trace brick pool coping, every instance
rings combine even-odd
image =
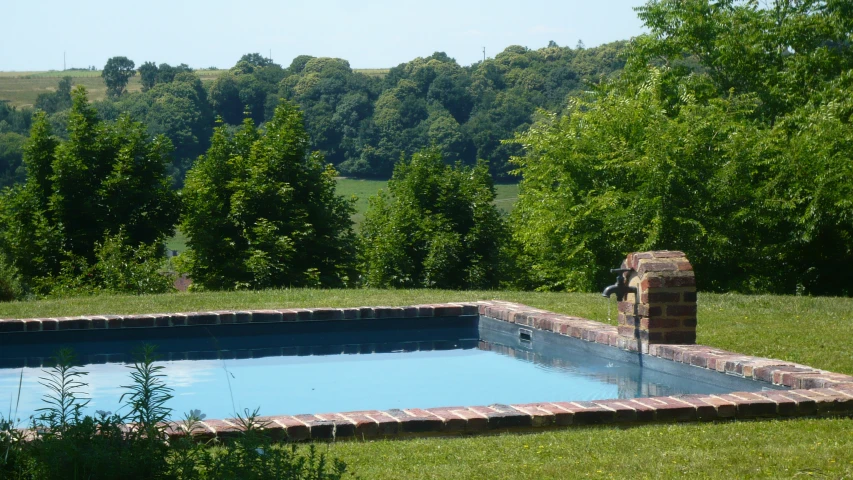
[[[0,333],[139,328],[164,328],[199,325],[375,319],[395,319],[481,315],[498,320],[633,352],[639,352],[666,360],[740,377],[786,386],[792,389],[712,395],[699,394],[576,402],[549,402],[506,405],[442,407],[423,409],[400,409],[259,417],[259,421],[274,438],[285,440],[317,440],[383,438],[434,435],[454,435],[606,424],[626,424],[815,416],[853,415],[853,376],[830,372],[795,363],[740,354],[702,345],[638,345],[637,340],[619,335],[617,327],[582,318],[559,314],[515,303],[500,301],[467,302],[397,307],[279,309],[92,316],[0,320]],[[191,433],[178,423],[171,424],[168,431],[172,435],[191,434],[203,438],[217,436],[225,438],[240,434],[242,427],[237,419],[203,420]]]

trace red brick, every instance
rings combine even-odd
[[[746,418],[771,417],[777,415],[777,407],[776,403],[769,399],[751,392],[737,392],[730,394],[723,394],[718,397],[735,402],[737,406],[737,414],[738,418]]]
[[[311,320],[318,321],[341,320],[343,319],[343,314],[342,310],[338,309],[328,308],[318,308],[312,310],[311,315]]]
[[[686,302],[696,302],[697,300],[697,294],[694,290],[694,292],[684,292],[682,296],[683,296],[683,301]]]
[[[669,251],[666,250],[662,251],[653,251],[652,256],[659,259],[662,258],[682,258],[686,256],[684,252],[680,251]]]
[[[457,305],[447,304],[435,305],[434,315],[437,317],[448,316],[459,316],[463,314],[463,310],[461,306]]]
[[[642,318],[640,322],[640,327],[646,329],[663,329],[678,328],[682,326],[682,323],[680,319],[666,318]]]
[[[487,430],[489,425],[488,418],[486,415],[477,412],[466,407],[453,410],[453,413],[464,419],[466,422],[465,432],[481,432]]]
[[[665,339],[666,343],[687,345],[695,344],[696,338],[696,331],[667,331],[665,334]]]
[[[666,314],[669,316],[695,316],[697,313],[697,305],[666,305]]]
[[[281,322],[283,317],[281,312],[274,310],[257,310],[252,312],[252,316],[251,319],[253,323],[276,323]]]
[[[489,407],[479,407],[481,406],[468,407],[468,410],[475,412],[486,417],[488,422],[488,427],[490,430],[526,427],[532,426],[532,419],[529,415],[514,409],[507,405],[493,405]]]
[[[721,417],[717,406],[714,404],[712,399],[706,395],[698,394],[693,394],[689,395],[679,395],[675,397],[680,400],[688,403],[695,408],[698,420],[705,421],[715,420],[725,417]],[[732,411],[730,416],[733,416],[735,411],[733,403],[732,406]]]
[[[55,318],[41,318],[42,331],[53,331],[58,330],[58,325],[59,321]]]
[[[782,416],[794,416],[799,414],[798,402],[785,394],[787,392],[781,391],[763,391],[755,393],[758,395],[764,397],[776,403],[777,405],[777,413]]]
[[[676,264],[669,262],[643,262],[640,266],[638,270],[638,275],[643,275],[647,272],[655,272],[674,271],[678,270]]]
[[[154,327],[154,318],[149,315],[129,315],[123,317],[122,322],[122,328],[137,328]]]
[[[218,420],[207,420],[199,422],[212,432],[215,432],[215,436],[221,438],[235,438],[241,436],[244,430],[236,423],[232,421]]]
[[[430,408],[425,410],[429,413],[441,419],[444,425],[443,430],[449,432],[463,432],[466,430],[467,420],[453,412],[461,407],[442,407],[440,408]]]
[[[60,320],[59,325],[59,330],[85,330],[91,328],[91,320],[87,317],[67,317]]]
[[[553,424],[557,426],[567,426],[572,424],[573,420],[573,413],[559,407],[550,403],[528,403],[530,404],[513,405],[513,407],[517,407],[525,410],[534,409],[553,418]],[[537,421],[536,416],[533,417],[534,425]],[[532,415],[540,415],[537,413],[531,412]]]
[[[416,433],[439,432],[443,430],[444,426],[443,421],[434,415],[428,414],[417,415],[408,413],[405,410],[394,409],[383,412],[400,422],[400,431],[403,433]]]
[[[463,303],[458,305],[462,307],[462,315],[478,315],[478,305],[473,303]]]
[[[42,327],[42,320],[37,318],[33,319],[25,319],[25,331],[40,331]]]
[[[679,401],[670,397],[654,397],[652,398],[638,400],[642,403],[655,408],[656,412],[655,417],[657,421],[676,421],[676,422],[697,420],[697,414],[696,408],[687,402]]]
[[[573,414],[573,423],[579,425],[591,425],[609,423],[615,422],[616,414],[615,410],[604,407],[592,402],[573,402],[569,403],[563,402],[554,402],[554,404],[565,409],[570,410]]]
[[[274,423],[284,428],[286,436],[289,441],[297,441],[310,439],[310,427],[305,423],[291,416],[274,416],[276,417],[271,417]]]
[[[22,332],[26,330],[26,325],[23,320],[15,319],[8,319],[4,320],[0,320],[0,332],[6,333],[7,332]]]
[[[620,423],[629,423],[638,421],[638,414],[637,409],[630,406],[623,400],[596,400],[594,403],[600,406],[614,411],[614,421]]]
[[[332,439],[342,439],[356,437],[356,426],[354,422],[345,416],[339,413],[333,413],[331,414],[321,414],[315,415],[322,421],[330,422],[333,424]]]
[[[675,303],[680,302],[681,298],[681,293],[675,292],[658,292],[650,291],[650,292],[642,294],[642,302],[650,304],[653,303]]]
[[[218,324],[219,320],[218,315],[213,312],[191,312],[187,314],[187,325],[191,326],[196,325],[213,325]],[[152,318],[152,327],[153,325],[153,316]],[[128,321],[125,319],[125,323]]]

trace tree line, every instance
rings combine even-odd
[[[622,69],[626,42],[617,42],[590,49],[561,47],[552,42],[547,47],[535,50],[513,45],[493,58],[465,67],[441,52],[393,67],[385,77],[367,75],[353,70],[345,59],[298,56],[286,68],[256,53],[244,55],[235,65],[210,84],[205,86],[187,65],[145,62],[140,65],[125,57],[111,57],[101,71],[109,97],[92,103],[103,119],[114,121],[123,114],[145,124],[150,135],[164,134],[174,145],[170,174],[177,189],[194,160],[207,150],[217,117],[232,128],[239,128],[246,112],[258,127],[271,120],[280,99],[292,100],[302,109],[311,145],[344,175],[369,178],[389,178],[399,158],[436,145],[448,160],[474,165],[478,159],[488,159],[495,178],[508,179],[509,157],[519,150],[500,142],[531,125],[537,108],[560,110],[569,96],[583,90],[587,81],[595,82]],[[34,109],[45,111],[56,135],[66,139],[72,79],[68,76],[60,81],[56,91],[39,94]],[[23,180],[16,172],[21,166],[20,138],[0,139],[0,187]],[[0,110],[0,129],[26,137],[28,126],[3,127],[3,114]],[[127,93],[128,80],[138,74],[143,91]],[[31,115],[31,109],[16,110],[18,115]]]
[[[223,120],[212,132],[179,194],[168,188],[170,138],[156,135],[126,112],[113,122],[78,89],[72,91],[65,140],[55,133],[48,113],[37,114],[22,156],[27,182],[4,192],[0,205],[0,285],[5,277],[7,297],[86,291],[157,291],[163,239],[179,221],[191,251],[179,258],[177,268],[190,274],[200,289],[293,287],[510,288],[567,291],[598,290],[629,251],[680,248],[690,257],[703,291],[831,295],[853,295],[853,94],[853,18],[845,2],[777,0],[763,7],[747,1],[653,0],[637,10],[650,33],[631,41],[622,71],[569,96],[564,108],[539,109],[530,126],[497,142],[510,159],[510,166],[461,158],[439,141],[396,156],[387,190],[372,199],[360,234],[351,229],[352,202],[334,195],[334,156],[353,146],[346,132],[361,132],[358,102],[370,95],[326,96],[314,104],[299,103],[316,91],[330,91],[333,78],[370,82],[336,59],[298,58],[277,84],[286,94],[246,103],[257,84],[277,67],[251,56],[211,87],[199,89]],[[456,68],[438,56],[394,68],[384,80],[395,87],[375,92],[371,124],[398,140],[433,131],[430,114],[472,119],[480,115],[463,94],[492,78],[484,74],[464,89],[453,89]],[[519,200],[508,218],[493,207],[495,170],[512,168],[520,179]],[[316,106],[351,113],[318,132],[309,120]],[[340,170],[371,164],[373,146],[360,144],[358,161],[341,153]],[[172,81],[146,87],[166,96],[183,75],[187,91],[200,87],[189,72],[179,72]],[[354,120],[339,138],[332,135],[346,118]],[[324,150],[317,141],[321,134],[337,139]],[[235,127],[236,105],[248,105]],[[494,93],[494,103],[506,102],[506,91]],[[530,50],[511,57],[522,63]],[[235,108],[226,119],[224,105]]]

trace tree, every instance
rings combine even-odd
[[[34,105],[36,109],[42,110],[49,114],[52,114],[70,108],[71,102],[72,77],[66,76],[59,81],[56,92],[44,93],[39,94]]]
[[[23,149],[26,139],[22,134],[11,133],[0,133],[0,189],[24,181],[26,173],[22,163],[23,153]]]
[[[682,249],[690,257],[702,290],[825,295],[853,295],[848,273],[853,267],[853,162],[853,131],[850,121],[853,110],[853,49],[838,40],[850,31],[849,5],[835,2],[776,2],[760,7],[755,1],[651,1],[639,11],[651,33],[637,39],[622,78],[600,82],[590,93],[573,101],[563,116],[548,115],[512,143],[525,149],[514,161],[522,178],[518,203],[512,213],[512,230],[532,286],[556,290],[595,290],[610,280],[609,270],[631,250]]]
[[[355,237],[350,216],[353,210],[352,202],[335,195],[335,170],[324,164],[322,155],[308,153],[309,143],[300,112],[294,105],[283,101],[261,133],[250,118],[231,136],[223,125],[215,130],[210,149],[189,171],[183,192],[184,210],[180,229],[188,236],[187,268],[196,285],[210,289],[258,288],[313,286],[336,287],[352,284],[355,280]]]
[[[133,61],[123,56],[119,56],[110,58],[104,67],[101,75],[106,85],[108,95],[116,97],[120,96],[125,90],[130,78],[136,74],[135,65]]]
[[[450,166],[445,164],[439,151],[431,149],[415,154],[397,164],[387,192],[382,191],[372,199],[362,229],[362,267],[365,285],[373,287],[470,289],[497,287],[507,268],[505,245],[509,236],[505,222],[494,205],[495,191],[486,165],[480,162],[476,167]]]
[[[159,70],[155,62],[145,62],[139,67],[138,72],[140,76],[140,81],[142,85],[142,91],[146,92],[155,86],[157,82]]]
[[[172,233],[178,212],[178,196],[170,189],[165,170],[171,145],[163,135],[151,139],[144,126],[123,116],[114,124],[104,124],[89,104],[84,87],[77,87],[72,93],[73,102],[68,122],[69,140],[62,143],[54,137],[46,115],[42,112],[37,113],[24,153],[24,161],[27,171],[27,183],[5,192],[0,201],[0,249],[5,251],[26,285],[40,294],[49,294],[66,281],[97,287],[97,278],[86,278],[87,270],[98,263],[98,248],[111,237],[120,236],[122,243],[130,248],[122,251],[135,252],[141,246],[153,246],[162,255],[161,240]]]

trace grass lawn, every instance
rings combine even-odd
[[[800,478],[853,478],[853,419],[800,419],[796,420],[656,425],[627,428],[605,427],[573,429],[532,434],[510,434],[464,438],[442,438],[338,443],[322,448],[346,461],[361,478],[484,478],[540,479],[551,478]],[[853,299],[800,297],[699,294],[699,342],[747,354],[784,359],[848,374],[853,374]],[[485,299],[503,299],[614,324],[616,309],[599,295],[531,292],[465,292],[418,290],[299,290],[129,296],[106,296],[0,304],[0,318],[240,308],[394,305]]]
[[[512,434],[485,437],[337,443],[328,447],[329,453],[347,461],[362,478],[667,478],[686,476],[693,478],[850,478],[853,473],[853,419],[801,419],[797,420],[641,426],[627,429],[605,427],[574,429],[522,435]],[[853,353],[849,339],[853,337],[853,299],[701,294],[699,300],[699,342],[744,353],[784,359],[844,373],[853,373]],[[108,296],[0,304],[0,317],[22,317],[239,308],[394,305],[484,299],[502,299],[608,322],[608,302],[596,294],[568,294],[525,292],[461,292],[414,290],[284,290],[278,291],[181,294],[136,297]]]

